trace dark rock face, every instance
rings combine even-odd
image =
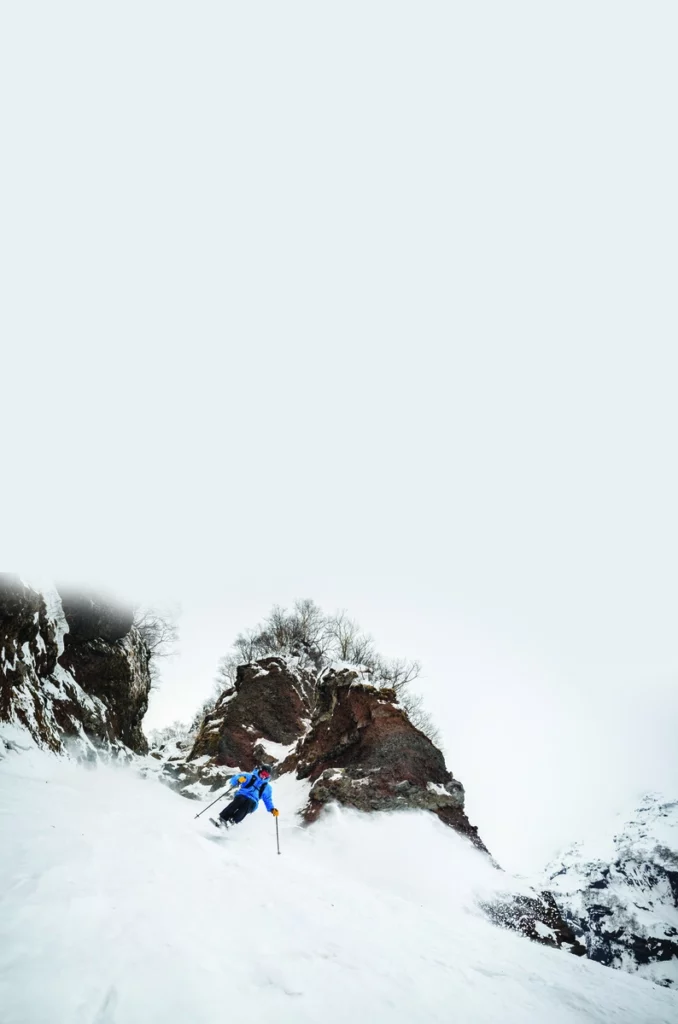
[[[85,692],[100,699],[108,710],[108,722],[113,735],[136,753],[147,753],[148,747],[141,724],[148,705],[149,684],[148,653],[135,628],[124,639],[111,642],[97,639],[70,642],[58,662],[73,675]]]
[[[313,690],[313,681],[309,674],[299,670],[293,659],[270,657],[239,666],[235,685],[222,692],[192,738],[184,735],[153,749],[150,754],[160,762],[157,773],[163,782],[190,799],[207,799],[212,793],[224,789],[235,771],[250,771],[258,764],[279,765],[308,728]]]
[[[547,869],[547,878],[561,912],[586,947],[589,958],[607,966],[638,973],[664,987],[678,987],[678,809],[678,801],[668,801],[649,795],[633,815],[607,843],[607,856],[601,856],[605,848],[596,848],[595,855],[589,857],[585,844],[576,844]]]
[[[561,949],[565,949],[577,956],[586,956],[586,947],[580,943],[571,927],[563,918],[551,893],[546,891],[529,895],[520,893],[508,894],[505,898],[482,904],[484,911],[491,920],[500,926],[519,933],[534,941]]]
[[[91,592],[76,593],[62,589],[60,593],[64,614],[69,628],[64,637],[64,651],[59,660],[60,664],[70,672],[87,693],[100,699],[108,710],[108,719],[113,735],[136,753],[147,753],[148,746],[141,727],[143,717],[147,709],[149,688],[149,654],[133,624],[133,608],[119,605]]]
[[[23,645],[27,643],[39,673],[46,675],[54,670],[58,652],[55,637],[56,630],[48,617],[45,603],[41,596],[23,584],[15,574],[0,573],[0,647],[4,652],[5,662],[21,657]]]
[[[117,603],[91,591],[75,591],[66,587],[58,587],[69,630],[64,639],[66,651],[74,643],[91,640],[99,640],[111,642],[122,639],[129,634],[133,624],[134,612],[132,607]]]
[[[36,677],[47,677],[54,671],[57,661],[58,648],[55,640],[56,628],[48,616],[44,601],[40,595],[23,584],[17,575],[2,572],[0,581],[0,721],[9,721],[13,718],[27,730],[35,740],[41,732],[49,749],[59,749],[58,739],[53,735],[53,725],[45,714],[36,683]]]
[[[25,728],[35,743],[61,752],[66,742],[75,741],[84,756],[94,755],[95,746],[111,749],[121,743],[141,754],[148,748],[140,726],[150,690],[147,649],[131,623],[130,610],[122,610],[89,595],[80,602],[73,596],[65,601],[75,627],[73,634],[58,593],[51,594],[49,610],[43,597],[8,573],[0,577],[0,721]],[[95,636],[98,627],[105,636]]]
[[[288,747],[296,742],[305,731],[310,712],[311,681],[308,677],[291,667],[283,658],[270,657],[238,667],[235,686],[223,693],[216,702],[214,710],[206,716],[194,744],[189,760],[207,755],[218,766],[226,765],[250,771],[260,762],[275,764],[279,759],[272,744]]]
[[[319,679],[317,701],[311,730],[301,745],[296,756],[298,776],[313,781],[305,816],[307,821],[315,820],[324,805],[332,800],[364,811],[410,809],[423,809],[436,813],[441,820],[466,836],[480,849],[488,852],[464,812],[464,789],[447,769],[442,753],[424,734],[414,727],[403,710],[397,706],[395,693],[387,689],[377,689],[360,681],[356,671],[345,669],[339,672],[329,671]]]

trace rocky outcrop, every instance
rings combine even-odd
[[[486,856],[489,852],[464,812],[464,788],[448,770],[442,753],[429,738],[412,724],[393,690],[376,688],[365,681],[360,670],[345,665],[314,674],[299,669],[295,658],[269,657],[239,667],[235,685],[221,694],[213,709],[206,715],[192,744],[184,736],[151,751],[151,759],[158,762],[147,769],[189,798],[210,800],[236,770],[249,770],[262,761],[277,765],[277,775],[293,773],[310,784],[308,801],[301,815],[307,825],[315,821],[326,806],[335,803],[364,812],[420,810],[434,814],[445,824],[464,836]],[[482,907],[493,921],[549,946],[585,953],[548,894],[527,889],[520,893],[507,892]]]
[[[565,921],[552,894],[548,891],[526,893],[507,893],[480,904],[488,917],[497,925],[519,933],[534,941],[573,953],[578,956],[586,956],[586,947],[580,942],[571,926]]]
[[[225,786],[236,771],[250,771],[258,764],[280,765],[290,754],[309,727],[315,682],[308,672],[300,669],[295,657],[270,657],[238,666],[235,684],[221,693],[211,710],[207,712],[194,736],[184,735],[151,749],[151,757],[159,761],[159,767],[151,766],[164,782],[188,798],[203,799]]]
[[[315,820],[324,805],[333,801],[365,811],[415,809],[432,811],[445,823],[469,838],[474,845],[486,852],[486,847],[464,813],[464,788],[447,769],[441,752],[426,735],[416,728],[399,705],[393,690],[376,688],[361,681],[358,671],[344,668],[327,672],[320,676],[312,727],[295,756],[298,777],[310,779],[312,783],[305,815],[307,821]]]
[[[0,749],[24,744],[24,738],[54,751],[74,750],[81,756],[94,756],[98,750],[146,752],[146,742],[140,729],[150,687],[148,653],[137,631],[131,625],[130,610],[122,610],[103,599],[64,599],[71,618],[66,615],[58,591],[51,589],[42,595],[11,574],[0,574]],[[75,629],[70,636],[71,620]]]
[[[595,844],[576,843],[547,869],[546,879],[562,914],[586,946],[588,957],[607,966],[638,973],[663,986],[678,988],[678,801],[668,801],[651,794],[613,836]]]
[[[13,723],[25,729],[37,743],[41,738],[44,745],[54,750],[60,749],[59,728],[41,693],[40,680],[50,678],[56,669],[59,650],[56,640],[57,626],[48,613],[44,599],[37,593],[24,585],[15,574],[1,573],[0,578],[0,722]]]
[[[75,678],[86,693],[101,700],[107,709],[109,733],[136,753],[145,753],[148,748],[141,724],[148,705],[148,696],[150,688],[149,653],[133,623],[133,610],[116,604],[90,593],[74,593],[61,590],[60,594],[68,629],[64,637],[64,650],[58,662]]]
[[[292,660],[279,657],[270,657],[238,667],[235,685],[222,693],[211,712],[207,714],[195,740],[189,761],[206,755],[217,765],[250,770],[261,762],[276,764],[286,756],[308,727],[313,686],[310,676],[296,668]]]

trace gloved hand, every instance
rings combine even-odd
[[[243,783],[246,781],[246,776],[241,776],[238,778],[238,782],[242,784]]]
[[[274,808],[271,812],[275,818],[279,816],[279,813],[278,809]]]

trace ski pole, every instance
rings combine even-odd
[[[220,795],[206,807],[193,817],[196,818],[203,814],[207,810],[210,808],[217,802],[225,797],[228,791],[226,791]]]
[[[281,852],[280,849],[279,832],[278,819],[277,815],[275,819],[276,826],[276,830],[277,852],[279,856]]]

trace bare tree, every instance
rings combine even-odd
[[[435,744],[440,745],[442,735],[423,705],[423,698],[409,690],[401,688],[398,694],[399,703],[406,712],[412,724],[422,732]]]
[[[365,668],[374,685],[400,690],[416,679],[420,671],[419,662],[402,659],[384,659],[376,650],[373,638],[343,611],[328,616],[311,600],[296,601],[291,611],[275,606],[265,620],[255,628],[236,635],[231,651],[220,660],[217,679],[224,684],[234,682],[238,665],[263,657],[278,654],[290,654],[321,668],[333,661],[345,661]]]
[[[384,659],[377,655],[369,666],[376,685],[392,688],[399,694],[403,691],[415,680],[421,675],[421,665],[417,660],[393,659]]]
[[[225,689],[235,683],[238,665],[247,663],[253,659],[250,657],[244,657],[232,653],[222,657],[218,664],[217,673],[215,681],[220,690]]]
[[[179,633],[177,625],[173,618],[154,609],[148,608],[138,608],[135,614],[134,624],[137,628],[152,658],[167,657],[172,655],[175,651]]]
[[[158,684],[160,675],[158,660],[172,656],[175,652],[178,640],[179,632],[175,619],[170,614],[148,607],[138,607],[135,611],[134,623],[148,652],[148,663],[152,688],[156,688]]]
[[[372,638],[362,632],[357,622],[347,617],[346,613],[343,611],[327,618],[326,623],[326,631],[330,641],[328,647],[336,659],[356,664],[367,665],[377,657]]]
[[[423,707],[422,698],[409,689],[411,683],[420,676],[421,667],[418,661],[399,658],[387,660],[377,652],[373,638],[343,611],[330,615],[325,614],[312,600],[296,601],[291,611],[275,606],[263,622],[253,629],[238,634],[229,653],[220,660],[216,676],[217,689],[222,690],[235,682],[238,666],[263,657],[275,655],[293,655],[302,666],[319,670],[336,660],[362,667],[373,686],[394,689],[401,705],[415,726],[437,743],[440,735]]]

